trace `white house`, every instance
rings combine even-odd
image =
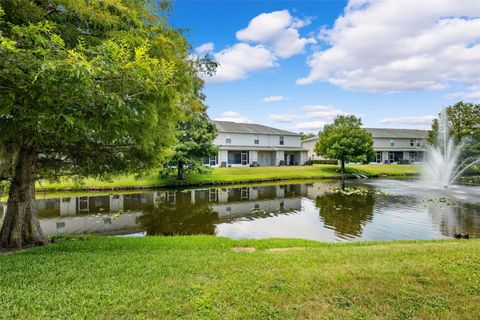
[[[251,124],[222,121],[213,121],[216,126],[218,134],[214,142],[218,146],[219,150],[217,155],[209,159],[208,165],[218,167],[238,167],[254,165],[265,166],[290,165],[303,165],[307,159],[307,150],[301,147],[301,138],[299,134],[283,130],[257,124]]]
[[[364,128],[372,134],[376,156],[375,162],[380,163],[397,163],[407,161],[411,163],[424,161],[426,148],[425,147],[428,136],[428,131],[424,130],[405,129]],[[322,157],[317,155],[314,150],[316,144],[318,140],[318,136],[301,141],[302,143],[302,147],[308,150],[308,159],[313,160],[319,160],[323,159]]]

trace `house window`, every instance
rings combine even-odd
[[[285,137],[281,136],[279,138],[279,143],[280,145],[284,145],[284,138]]]
[[[416,152],[410,152],[409,155],[409,159],[411,163],[414,163],[416,160]]]
[[[417,140],[416,142],[416,146],[419,147],[421,146],[421,140]]]
[[[390,141],[390,146],[393,147],[395,146],[395,141],[396,140],[392,139]]]
[[[204,164],[206,165],[213,166],[217,165],[218,161],[218,156],[216,155],[214,155],[207,158],[204,158]]]
[[[376,162],[378,163],[382,163],[383,159],[382,152],[377,152],[376,155]]]
[[[258,145],[259,143],[259,137],[260,136],[256,135],[254,137],[254,144]]]
[[[410,146],[413,147],[414,145],[414,141],[412,138],[410,141]]]
[[[249,162],[249,152],[247,151],[228,151],[228,164],[236,164],[247,165]]]
[[[231,141],[231,137],[232,136],[228,135],[226,137],[226,144],[231,144],[232,140]]]

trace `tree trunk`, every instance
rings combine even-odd
[[[185,180],[185,177],[184,166],[183,162],[179,162],[177,168],[177,179],[180,180]]]
[[[35,175],[37,155],[32,148],[20,148],[18,155],[14,175],[10,185],[7,208],[0,233],[0,247],[7,248],[19,248],[31,245],[41,245],[45,244],[47,240],[41,229],[37,213],[37,208],[35,198]]]
[[[345,167],[345,161],[343,158],[341,161],[341,173],[345,173],[346,172]]]

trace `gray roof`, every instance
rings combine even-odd
[[[229,133],[246,133],[263,134],[267,134],[295,136],[299,136],[299,134],[292,132],[287,131],[266,126],[257,124],[240,123],[225,121],[218,121],[214,120],[213,122],[216,126],[218,132]]]
[[[366,128],[364,129],[371,133],[373,138],[396,138],[419,139],[424,139],[428,138],[428,130],[405,129],[401,129],[379,128]]]
[[[411,139],[424,139],[428,138],[428,130],[406,129],[379,128],[363,128],[367,131],[371,133],[373,138],[395,138],[402,139],[400,138]],[[302,141],[303,142],[318,140],[318,136],[314,136],[316,137],[309,138]]]

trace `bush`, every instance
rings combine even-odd
[[[322,159],[324,160],[312,160],[313,164],[321,164],[332,165],[336,165],[338,164],[338,160],[326,159]]]

